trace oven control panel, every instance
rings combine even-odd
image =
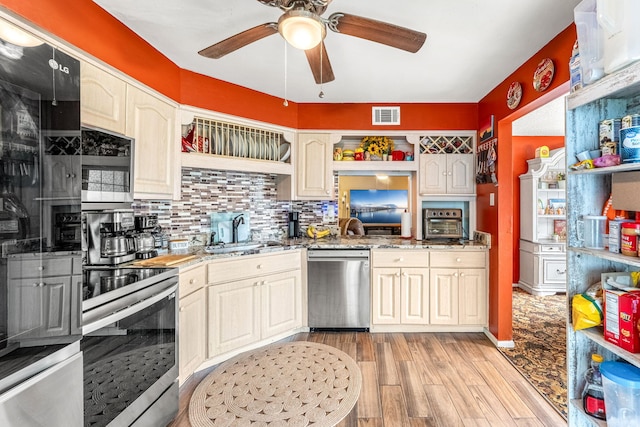
[[[446,219],[450,218],[457,219],[462,218],[462,209],[425,209],[425,218],[441,218]]]

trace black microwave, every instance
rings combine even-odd
[[[112,204],[131,203],[133,199],[133,193],[134,139],[104,130],[95,128],[83,127],[81,131],[82,139],[82,204],[107,203]]]

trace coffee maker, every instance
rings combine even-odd
[[[289,212],[288,217],[289,222],[288,223],[288,238],[296,238],[300,237],[300,212]]]
[[[139,216],[135,216],[135,248],[136,250],[135,259],[149,259],[157,256],[158,252],[155,248],[155,239],[152,233],[158,226],[158,220],[157,215],[141,215]]]
[[[93,211],[83,212],[83,248],[86,252],[86,265],[115,265],[134,260],[136,251],[134,234],[135,230],[134,214],[132,210],[116,210],[112,211]]]

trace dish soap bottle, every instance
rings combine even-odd
[[[596,418],[602,419],[606,419],[606,415],[604,399],[604,394],[602,384],[602,379],[600,371],[600,365],[603,361],[603,357],[598,354],[592,354],[591,361],[591,366],[585,373],[585,381],[586,381],[582,395],[583,403],[583,407],[586,413]]]

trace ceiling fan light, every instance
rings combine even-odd
[[[45,42],[33,36],[27,32],[12,24],[6,21],[0,20],[0,38],[5,41],[14,45],[24,47],[33,47],[41,45]]]
[[[282,15],[278,22],[278,31],[286,41],[294,47],[303,50],[307,50],[315,47],[323,40],[326,35],[326,31],[325,26],[321,19],[316,15],[310,12],[302,10],[292,10]]]

